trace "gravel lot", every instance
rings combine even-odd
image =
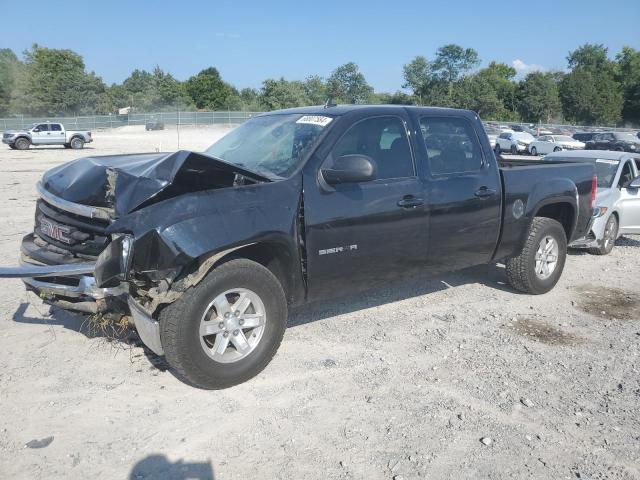
[[[251,478],[458,479],[462,478],[619,479],[640,478],[640,237],[620,238],[612,254],[604,258],[572,251],[560,283],[551,293],[536,297],[519,294],[508,288],[502,266],[484,266],[434,278],[409,278],[376,291],[308,306],[294,311],[280,351],[262,374],[239,387],[215,392],[195,390],[177,380],[161,361],[141,349],[90,335],[81,316],[49,308],[14,279],[1,281],[0,312],[0,478]],[[177,149],[176,130],[145,132],[140,126],[95,133],[95,142],[82,151],[40,147],[15,152],[0,144],[0,264],[15,264],[21,237],[32,229],[36,182],[45,170],[79,156]],[[181,129],[180,147],[201,150],[222,134],[226,128]]]

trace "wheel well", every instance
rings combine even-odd
[[[288,252],[281,244],[267,242],[254,244],[235,250],[221,259],[218,265],[233,259],[242,258],[254,261],[262,265],[271,271],[276,277],[280,283],[284,291],[288,302],[292,301],[295,295],[292,275],[288,274],[295,266],[295,261]]]
[[[28,143],[31,143],[31,141],[28,137],[24,135],[21,135],[19,136],[14,139],[14,144],[17,140],[22,139],[24,139],[30,142]]]
[[[70,141],[72,141],[77,138],[84,141],[84,139],[81,135],[77,134],[73,135],[70,139]]]
[[[573,207],[570,203],[562,202],[564,203],[556,203],[545,205],[539,209],[535,216],[538,217],[544,217],[553,219],[559,222],[564,228],[567,240],[570,240],[572,233],[575,213]]]

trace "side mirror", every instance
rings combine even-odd
[[[355,183],[371,181],[375,179],[375,168],[373,159],[365,155],[359,154],[352,154],[342,156],[336,159],[332,168],[322,169],[321,172],[324,179],[329,185],[335,185],[343,183]]]
[[[623,184],[623,188],[632,189],[639,189],[640,187],[640,176],[628,181]]]

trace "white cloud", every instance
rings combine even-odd
[[[520,59],[516,59],[512,61],[512,65],[515,69],[519,75],[525,75],[534,71],[545,71],[546,69],[545,67],[540,65],[534,64],[528,64]]]

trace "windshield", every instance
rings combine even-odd
[[[618,160],[613,160],[597,159],[595,163],[596,165],[597,187],[600,188],[609,188],[611,187],[618,168],[619,162]]]
[[[524,140],[534,140],[534,137],[530,134],[526,132],[514,132],[513,134],[513,138]]]
[[[322,132],[334,118],[328,116],[293,114],[284,115],[277,114],[254,117],[232,131],[208,148],[205,153],[231,163],[271,178],[277,177],[282,178],[290,176],[297,168],[314,145]]]
[[[639,140],[637,136],[631,133],[616,133],[614,134],[616,138],[616,139],[625,141],[636,142]]]

